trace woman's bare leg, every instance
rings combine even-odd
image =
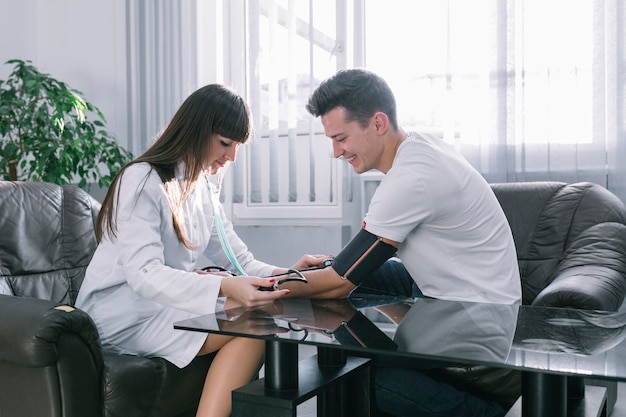
[[[264,350],[264,341],[250,338],[236,338],[219,335],[210,335],[198,355],[205,354],[219,350],[212,362],[206,377],[196,417],[226,417],[230,415],[232,407],[232,391],[250,382],[258,372],[263,362]]]

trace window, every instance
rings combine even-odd
[[[342,188],[339,162],[332,158],[331,141],[325,137],[319,120],[315,120],[304,110],[309,96],[322,79],[334,73],[338,67],[337,50],[343,47],[337,39],[336,3],[327,1],[301,1],[255,0],[245,2],[246,30],[246,89],[254,118],[255,134],[250,144],[242,149],[238,158],[243,162],[234,165],[236,185],[233,196],[233,218],[240,224],[261,219],[265,222],[274,221],[285,223],[314,219],[324,222],[339,222],[342,215],[339,195]]]
[[[405,129],[435,131],[459,149],[469,161],[490,182],[535,180],[590,181],[601,184],[626,199],[626,172],[617,161],[626,157],[624,130],[624,25],[626,9],[619,1],[589,0],[509,0],[419,0],[407,2],[390,2],[386,0],[245,0],[246,87],[255,117],[255,139],[239,157],[245,161],[234,166],[233,217],[239,224],[247,219],[338,220],[342,215],[342,204],[351,201],[354,174],[339,161],[332,160],[330,143],[317,120],[312,120],[303,107],[318,82],[341,68],[363,65],[385,77],[397,96],[400,123]]]
[[[397,93],[399,116],[402,125],[408,128],[434,130],[450,143],[455,144],[472,164],[490,181],[512,181],[549,179],[567,181],[587,180],[607,185],[607,134],[615,129],[613,111],[606,105],[614,98],[606,85],[616,86],[617,79],[610,79],[606,76],[615,71],[614,53],[618,44],[614,36],[623,24],[615,3],[595,0],[515,1],[485,0],[468,2],[461,0],[404,2],[402,14],[383,0],[366,0],[365,26],[366,62],[368,68],[383,75]],[[390,45],[396,45],[401,38],[405,46],[400,55],[389,54]],[[380,30],[391,27],[395,30]]]
[[[515,143],[589,143],[591,139],[591,70],[593,46],[592,2],[553,1],[549,2],[519,1],[513,6],[500,1],[422,1],[407,3],[400,14],[389,8],[389,2],[382,0],[368,0],[366,12],[367,67],[387,77],[396,92],[400,114],[404,126],[441,131],[449,141],[476,144],[483,142],[497,142],[497,138],[480,129],[505,106],[496,106],[499,92],[523,92],[515,97],[503,97],[515,111],[515,119],[523,127],[514,132]],[[388,47],[404,38],[410,46],[402,52],[401,66],[389,57]],[[380,30],[392,24],[398,28],[393,31]],[[567,20],[560,15],[567,9]],[[552,23],[559,22],[557,31]]]

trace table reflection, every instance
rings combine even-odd
[[[626,336],[626,314],[622,313],[558,308],[522,306],[520,310],[520,315],[513,343],[514,347],[522,350],[553,353],[566,353],[581,356],[588,356],[607,351],[620,344]]]
[[[355,295],[348,299],[313,300],[305,299],[283,299],[263,309],[248,310],[237,308],[213,315],[202,316],[179,323],[179,327],[190,330],[217,331],[221,333],[266,338],[278,338],[319,345],[334,344],[381,352],[391,351],[466,363],[504,364],[513,365],[526,364],[531,357],[537,359],[542,354],[562,353],[573,357],[590,356],[606,351],[621,352],[626,344],[622,343],[626,335],[626,313],[619,313],[557,308],[448,301],[425,298],[412,299],[380,296]],[[524,352],[527,356],[518,356]]]
[[[399,350],[446,358],[493,363],[502,363],[508,357],[516,327],[519,306],[435,300],[427,298],[418,298],[400,321],[394,338]]]
[[[278,300],[272,305],[262,309],[249,310],[242,308],[230,309],[217,316],[216,320],[219,331],[227,333],[263,336],[274,335],[283,339],[291,339],[305,342],[339,344],[344,346],[368,349],[395,350],[398,346],[381,329],[359,310],[379,307],[388,303],[397,302],[396,298],[368,298],[356,297],[352,299],[325,299],[321,300],[299,299]]]
[[[273,335],[284,339],[323,344],[327,343],[383,351],[389,350],[455,360],[503,363],[508,355],[515,331],[519,306],[449,301],[421,298],[416,299],[364,296],[359,295],[346,299],[313,300],[305,299],[291,299],[279,300],[265,309],[246,310],[242,308],[229,310],[217,316],[217,324],[221,332],[262,336]],[[393,325],[390,333],[393,338],[381,330],[381,318]],[[376,317],[375,323],[370,317]]]

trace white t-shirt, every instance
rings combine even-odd
[[[509,224],[491,188],[481,175],[452,147],[434,135],[413,133],[400,144],[391,168],[383,178],[373,197],[362,227],[372,234],[399,242],[398,255],[424,295],[440,299],[510,304],[521,302],[521,286],[516,252]]]

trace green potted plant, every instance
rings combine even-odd
[[[107,187],[119,169],[132,158],[131,153],[124,149],[105,128],[106,119],[97,107],[82,98],[82,93],[55,79],[48,74],[41,73],[30,62],[15,59],[5,62],[14,66],[13,70],[6,80],[0,80],[0,179],[15,181],[41,181],[62,184],[75,183],[82,188],[88,188],[91,183],[96,183],[101,187]]]

